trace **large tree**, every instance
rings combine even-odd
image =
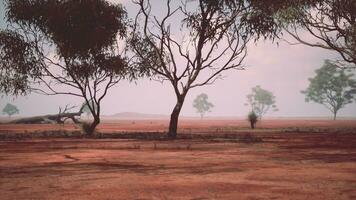
[[[244,0],[246,6],[250,12],[246,15],[247,23],[253,22],[249,28],[259,34],[264,34],[265,30],[274,33],[269,35],[270,39],[282,38],[286,40],[285,36],[289,35],[297,41],[297,43],[287,41],[292,44],[303,44],[313,47],[317,47],[337,52],[345,62],[340,62],[345,66],[355,67],[356,61],[356,0]],[[239,0],[224,0],[230,2],[239,2]]]
[[[252,112],[256,114],[262,120],[262,116],[266,114],[272,107],[273,111],[277,111],[275,96],[274,97],[273,93],[260,87],[261,86],[257,86],[253,88],[252,89],[252,93],[248,95],[247,96],[248,103],[246,105],[252,106],[251,107]]]
[[[123,47],[119,44],[121,39],[125,38],[127,34],[127,21],[126,12],[120,4],[111,4],[104,0],[24,0],[20,1],[6,0],[6,18],[9,25],[7,30],[0,30],[0,91],[10,94],[20,95],[30,92],[36,92],[48,95],[70,95],[83,98],[87,105],[93,117],[93,121],[88,130],[88,134],[92,134],[100,121],[101,103],[110,88],[124,78],[133,78],[134,70],[128,67],[128,62],[123,52]]]
[[[356,93],[356,82],[353,78],[354,75],[351,73],[347,73],[346,70],[341,68],[337,65],[329,60],[325,60],[323,66],[315,71],[316,73],[315,77],[309,79],[310,83],[308,87],[305,91],[301,92],[306,95],[306,102],[312,101],[323,105],[329,110],[333,113],[333,118],[335,121],[338,111],[342,108],[346,106],[346,105],[355,101]]]
[[[250,38],[249,30],[263,34],[269,30],[263,28],[260,30],[247,28],[246,24],[251,24],[247,21],[249,10],[245,5],[244,1],[230,1],[226,0],[222,1],[201,0],[193,1],[189,0],[185,1],[176,1],[166,0],[160,6],[165,5],[166,10],[161,9],[157,16],[152,13],[154,9],[151,4],[150,0],[135,0],[134,2],[138,5],[139,11],[135,20],[135,32],[131,43],[136,55],[136,61],[138,65],[146,66],[154,73],[156,78],[162,81],[168,81],[172,86],[176,96],[176,103],[171,114],[168,135],[173,138],[177,136],[177,127],[179,115],[186,97],[190,89],[214,83],[217,79],[221,78],[221,74],[225,71],[235,69],[243,69],[242,62],[247,54],[246,47]],[[259,23],[259,20],[251,20],[255,23]]]

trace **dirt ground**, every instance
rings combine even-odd
[[[205,140],[201,139],[177,140],[146,140],[55,138],[0,141],[0,200],[27,199],[74,199],[78,200],[91,199],[161,199],[165,200],[176,199],[202,200],[207,199],[255,200],[260,199],[308,199],[315,200],[356,199],[356,121],[290,120],[268,120],[261,122],[257,131],[250,131],[246,122],[231,120],[187,120],[181,122],[181,131],[185,133],[198,134],[235,134],[242,137],[247,134],[263,139],[258,143],[246,143],[229,140]],[[103,133],[126,131],[130,132],[149,131],[156,132],[165,131],[166,121],[130,121],[106,122],[97,129]],[[39,131],[60,129],[75,130],[80,128],[69,124],[64,126],[44,125],[8,125],[0,124],[0,133],[10,133]],[[291,132],[280,131],[284,129],[297,130],[300,128],[309,128],[310,133],[305,131]]]
[[[288,120],[270,120],[266,119],[257,123],[257,129],[262,129],[262,131],[273,129],[290,128],[321,128],[325,129],[346,128],[352,128],[356,129],[356,120],[320,120],[310,119]],[[98,131],[103,133],[122,132],[163,132],[167,130],[169,122],[166,120],[106,120],[98,126]],[[234,131],[249,130],[249,125],[246,120],[236,119],[223,119],[221,120],[180,120],[179,126],[180,132],[211,132],[232,130]],[[41,131],[63,130],[67,130],[71,131],[76,130],[80,131],[81,129],[78,125],[70,124],[59,125],[47,124],[40,124],[36,125],[28,124],[17,125],[11,124],[0,124],[0,133],[21,133]]]

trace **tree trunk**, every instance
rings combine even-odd
[[[80,112],[76,112],[78,113],[65,113],[50,115],[37,116],[25,118],[23,118],[11,121],[10,123],[15,124],[30,124],[49,123],[55,123],[64,122],[63,118],[64,119],[72,119],[74,123],[78,123],[79,121],[74,117],[80,117],[82,113]]]
[[[184,97],[179,97],[175,106],[171,114],[169,128],[168,137],[173,139],[176,138],[177,134],[177,130],[179,117],[181,109],[183,105],[184,99]]]
[[[254,129],[255,127],[255,122],[250,121],[252,122],[250,122],[251,129]]]
[[[333,120],[336,120],[337,112],[338,111],[334,111],[333,115],[334,113],[333,117]]]
[[[96,129],[96,128],[100,123],[100,118],[98,117],[94,117],[94,120],[90,125],[86,131],[86,134],[90,136],[92,136],[94,133]]]

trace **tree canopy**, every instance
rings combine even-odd
[[[202,119],[206,113],[211,111],[211,107],[212,108],[215,106],[210,102],[208,100],[208,95],[204,93],[202,93],[195,98],[193,102],[193,106],[200,115]]]
[[[245,105],[250,105],[253,112],[258,115],[259,118],[261,119],[263,115],[265,115],[272,107],[273,111],[277,111],[275,96],[274,97],[273,93],[260,87],[261,86],[257,86],[253,88],[252,89],[252,93],[248,95],[247,96],[248,103]]]
[[[335,120],[338,111],[347,105],[355,101],[356,93],[356,81],[353,79],[354,75],[341,68],[336,64],[326,59],[323,66],[315,71],[316,75],[312,78],[309,79],[309,85],[307,89],[301,92],[306,95],[305,99],[307,102],[312,101],[323,105],[329,110],[333,113]]]
[[[266,37],[264,38],[273,37],[275,29],[266,22],[263,17],[253,19],[252,10],[254,9],[248,1],[236,0],[224,0],[220,1],[202,0],[181,1],[177,3],[170,0],[165,0],[165,9],[160,8],[160,12],[164,16],[157,16],[152,12],[153,8],[149,0],[135,0],[134,3],[138,6],[139,11],[135,19],[134,33],[130,44],[136,56],[135,61],[137,65],[146,66],[150,69],[156,79],[163,81],[168,81],[172,85],[177,98],[177,102],[171,114],[169,133],[171,137],[175,137],[177,133],[177,127],[179,115],[186,96],[190,89],[212,84],[217,80],[221,78],[223,73],[229,70],[240,70],[244,69],[243,62],[247,54],[247,44],[252,38]],[[173,29],[178,28],[174,23],[180,22],[180,31],[181,35],[173,34]]]
[[[285,31],[300,43],[308,46],[317,47],[337,52],[346,63],[352,63],[354,68],[356,64],[356,0],[304,0],[292,1],[289,0],[285,1],[276,1],[269,6],[265,6],[268,14],[270,9],[272,9],[270,16],[274,18],[274,23],[280,29],[279,36],[282,32],[280,31]],[[264,1],[259,1],[263,4],[268,3]],[[307,34],[303,34],[304,30]],[[280,5],[276,7],[275,5]]]
[[[35,92],[48,95],[56,95],[61,94],[82,97],[87,103],[95,121],[91,124],[93,129],[100,121],[100,104],[109,89],[125,78],[130,79],[137,77],[141,73],[129,66],[125,46],[119,44],[120,40],[124,40],[127,34],[128,19],[125,9],[119,4],[113,4],[103,0],[85,0],[81,1],[73,0],[28,0],[18,1],[6,0],[6,18],[9,24],[8,29],[0,31],[0,91],[10,94],[22,94],[30,92]],[[89,104],[90,100],[94,104]]]
[[[18,114],[19,113],[19,109],[14,105],[9,103],[7,103],[3,109],[2,111],[3,113],[8,115],[10,117],[15,114]]]

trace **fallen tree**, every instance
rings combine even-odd
[[[65,113],[49,115],[37,116],[25,118],[23,118],[11,121],[10,123],[15,124],[63,124],[66,120],[70,119],[75,123],[80,123],[80,121],[76,118],[81,116],[82,112],[79,112],[75,113]]]
[[[66,120],[70,119],[75,123],[80,123],[80,121],[76,118],[81,118],[79,117],[83,114],[82,108],[77,112],[71,112],[73,113],[67,112],[75,107],[76,106],[70,107],[69,108],[67,104],[63,111],[61,107],[59,109],[59,113],[57,114],[48,115],[38,116],[23,118],[11,121],[10,123],[15,124],[64,124]]]

